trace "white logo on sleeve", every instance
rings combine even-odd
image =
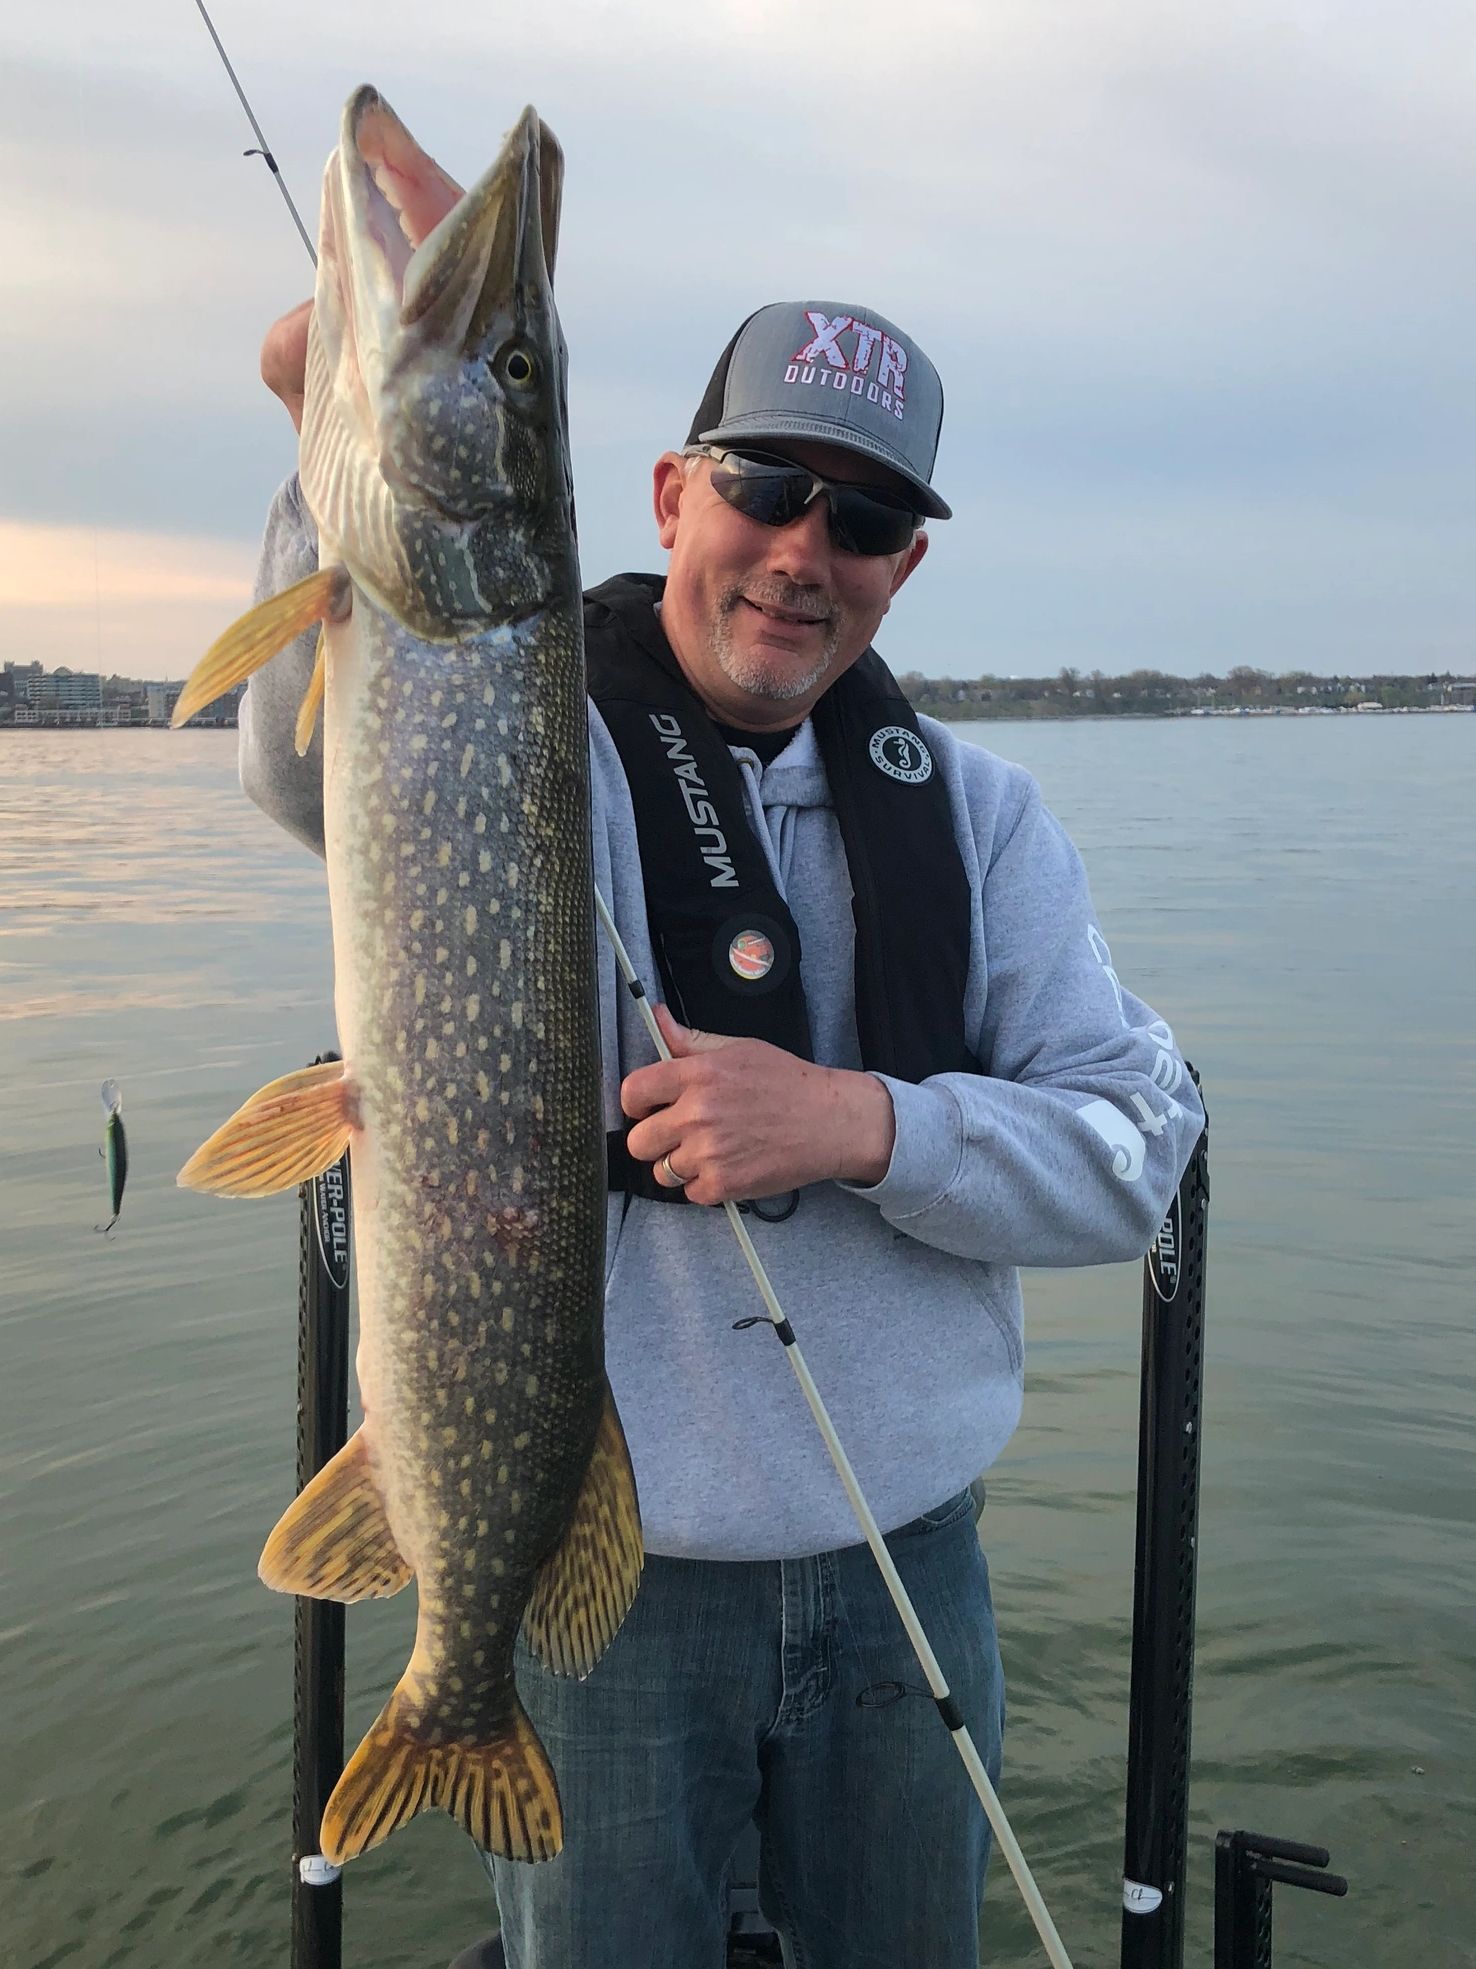
[[[1158,1050],[1151,1076],[1154,1085],[1167,1095],[1173,1095],[1183,1080],[1184,1068],[1174,1050],[1174,1039],[1171,1029],[1165,1021],[1157,1020],[1144,1029],[1147,1037],[1153,1041]]]
[[[1129,1099],[1138,1116],[1135,1124],[1104,1099],[1096,1099],[1078,1111],[1113,1151],[1113,1172],[1124,1182],[1136,1181],[1145,1163],[1144,1137],[1161,1135],[1185,1111],[1172,1097],[1184,1078],[1184,1068],[1175,1051],[1172,1029],[1160,1018],[1143,1027],[1134,1027],[1128,1015],[1121,984],[1111,961],[1110,948],[1095,925],[1088,925],[1087,936],[1094,957],[1111,987],[1124,1028],[1141,1035],[1155,1050],[1149,1077],[1151,1084],[1167,1098],[1166,1112],[1159,1113],[1142,1093],[1135,1091]]]
[[[1145,1141],[1143,1133],[1121,1111],[1100,1097],[1088,1103],[1078,1111],[1080,1118],[1093,1129],[1113,1152],[1113,1172],[1121,1181],[1134,1183],[1141,1175],[1145,1159]]]
[[[1105,939],[1095,925],[1088,925],[1087,936],[1094,956],[1108,979],[1115,997],[1119,1014],[1124,1024],[1128,1024],[1120,981],[1112,964],[1110,950]]]

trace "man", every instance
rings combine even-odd
[[[759,308],[724,349],[683,448],[656,461],[653,502],[667,578],[619,576],[585,598],[596,877],[661,1010],[674,1061],[658,1062],[602,946],[600,984],[610,1185],[606,1359],[637,1474],[649,1559],[633,1612],[587,1683],[561,1682],[521,1655],[520,1692],[561,1781],[566,1850],[545,1867],[492,1863],[509,1962],[524,1969],[721,1961],[724,1876],[745,1826],[761,1828],[761,1899],[795,1964],[974,1969],[988,1829],[785,1361],[759,1328],[752,1286],[721,1211],[690,1207],[743,1199],[759,1247],[982,1756],[997,1775],[1005,1705],[988,1581],[967,1487],[1012,1434],[1023,1390],[1019,1265],[1075,1265],[1136,1258],[1152,1240],[1203,1122],[1168,1029],[1115,978],[1077,856],[1027,774],[913,715],[869,642],[949,510],[930,484],[943,408],[937,372],[905,332],[868,309],[809,301]],[[269,813],[320,846],[321,752],[296,761],[289,736],[312,654],[308,640],[257,676],[242,709],[242,781]],[[290,480],[268,521],[261,591],[279,590],[314,565],[313,529]],[[263,374],[300,410],[302,310],[268,336]]]

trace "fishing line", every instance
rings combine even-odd
[[[723,1207],[775,1330],[806,1399],[925,1676],[933,1700],[961,1758],[1054,1969],[1073,1969],[1069,1958],[924,1631],[801,1352],[792,1327],[781,1306],[736,1204],[728,1200]],[[594,895],[596,910],[625,981],[661,1059],[673,1058],[608,908],[596,884]]]
[[[259,148],[246,151],[243,156],[260,155],[270,170],[311,260],[316,268],[317,258],[315,249],[289,192],[274,156],[260,127],[202,0],[196,0],[196,4],[234,89],[256,137]]]
[[[92,552],[94,575],[95,624],[97,669],[101,672],[102,660],[100,586],[97,528],[93,527]]]
[[[948,1685],[804,1359],[792,1327],[781,1306],[736,1204],[727,1200],[724,1209],[774,1329],[807,1402],[926,1679],[933,1700],[962,1761],[1041,1940],[1052,1969],[1074,1968]],[[594,904],[619,968],[660,1058],[673,1059],[603,896],[594,885]],[[259,142],[260,152],[271,170],[315,267],[316,255],[269,147],[201,0],[195,1]]]

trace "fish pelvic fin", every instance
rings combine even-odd
[[[178,728],[238,683],[245,681],[299,634],[319,620],[345,620],[351,606],[352,584],[344,568],[333,566],[319,571],[248,611],[212,645],[186,681],[171,716],[171,727]]]
[[[564,1538],[539,1571],[524,1617],[523,1632],[529,1646],[552,1672],[584,1679],[614,1638],[635,1597],[643,1564],[643,1537],[633,1467],[612,1393],[606,1381],[603,1407],[591,1460]]]
[[[305,756],[310,747],[315,727],[324,699],[326,684],[326,626],[320,630],[312,676],[298,712],[294,730],[294,748],[298,757]]]
[[[346,1603],[398,1593],[414,1574],[399,1548],[388,1521],[362,1427],[302,1490],[277,1523],[265,1545],[258,1567],[259,1577],[273,1590]]]
[[[434,1701],[407,1672],[345,1769],[324,1810],[318,1849],[338,1865],[376,1846],[421,1810],[439,1806],[457,1820],[483,1849],[506,1858],[537,1862],[554,1857],[563,1845],[562,1814],[556,1778],[538,1734],[515,1696],[508,1729],[490,1743],[432,1743],[426,1719],[434,1712]]]
[[[263,1087],[217,1129],[186,1163],[177,1176],[178,1186],[211,1194],[250,1197],[268,1196],[310,1180],[338,1160],[348,1145],[358,1116],[354,1088],[342,1062],[335,1061],[297,1070]]]

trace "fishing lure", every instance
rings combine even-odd
[[[122,1097],[116,1082],[110,1079],[101,1084],[101,1097],[106,1117],[104,1145],[98,1150],[106,1163],[112,1212],[112,1219],[105,1225],[94,1226],[95,1230],[107,1236],[118,1220],[126,1181],[128,1164],[126,1134],[122,1117]]]

